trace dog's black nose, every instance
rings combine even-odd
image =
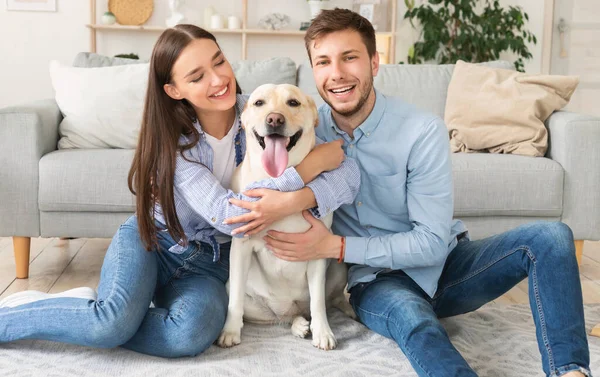
[[[285,125],[285,119],[283,115],[278,113],[271,113],[267,115],[266,121],[267,125],[273,127],[279,127]]]

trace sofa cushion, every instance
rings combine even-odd
[[[562,212],[563,187],[564,171],[560,164],[550,159],[513,155],[453,153],[452,157],[454,185],[455,209],[454,213],[455,217],[481,216],[560,216]]]
[[[564,107],[569,101],[580,80],[577,76],[547,75],[533,75],[509,70],[484,67],[458,60],[449,85],[445,113],[445,121],[451,137],[451,152],[474,152],[483,151],[493,153],[501,153],[540,157],[545,155],[548,143],[545,122],[552,113]]]
[[[454,68],[454,64],[442,65],[415,65],[387,64],[380,66],[378,74],[374,80],[375,87],[383,93],[390,96],[397,96],[423,110],[436,114],[443,119],[448,88]],[[323,102],[316,88],[310,64],[307,60],[298,66],[298,87],[314,98],[319,106]],[[487,67],[510,69],[514,70],[512,63],[505,61],[494,61],[479,64]]]
[[[73,62],[73,67],[89,68],[98,67],[105,67],[122,65],[133,64],[147,63],[149,60],[123,58],[117,57],[112,57],[90,52],[79,52],[76,56]]]
[[[128,149],[73,149],[53,151],[40,159],[39,206],[41,211],[133,212],[135,208],[135,198],[129,191],[127,185],[127,178],[135,150]]]
[[[56,101],[64,117],[59,126],[60,139],[58,143],[59,149],[78,148],[135,148],[141,124],[148,77],[149,63],[95,68],[79,68],[62,65],[57,61],[50,61],[50,74]]]
[[[563,170],[559,163],[546,158],[536,158],[512,155],[476,154],[457,153],[452,155],[455,196],[455,217],[484,216],[558,216],[562,215]],[[39,206],[42,211],[59,211],[133,212],[135,208],[134,196],[129,192],[127,185],[127,177],[134,151],[121,149],[111,150],[60,150],[45,155],[40,162],[40,187]]]
[[[284,84],[296,85],[296,65],[294,61],[286,56],[262,60],[247,60],[231,62],[232,67],[241,88],[244,93],[250,93],[257,87],[265,83]],[[90,68],[97,67],[105,67],[132,64],[148,63],[148,60],[138,60],[123,58],[111,57],[89,52],[81,52],[76,55],[73,64],[74,67]]]
[[[250,93],[259,86],[266,83],[279,84],[287,84],[296,85],[296,64],[292,59],[285,57],[262,60],[248,61],[240,61],[232,62],[231,65],[237,80],[241,88],[244,93]]]
[[[59,127],[60,139],[58,145],[59,149],[78,148],[135,148],[141,125],[148,78],[149,63],[132,64],[124,59],[111,58],[95,55],[80,54],[75,62],[86,68],[65,66],[56,61],[50,62],[50,74],[56,94],[55,99],[64,117]],[[231,65],[243,92],[248,93],[260,85],[267,83],[296,85],[296,64],[289,58],[275,58],[264,60],[235,62]]]
[[[306,94],[310,95],[315,101],[317,107],[324,103],[324,102],[317,90],[313,75],[311,66],[309,61],[305,59],[305,61],[298,65],[297,74],[297,86]]]

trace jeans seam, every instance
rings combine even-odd
[[[392,318],[389,314],[385,316],[366,310],[362,308],[358,305],[356,305],[359,311],[363,312],[376,317],[381,318],[386,320],[387,329],[391,336],[391,332],[389,328],[389,323],[392,322],[394,326],[398,327],[398,322],[392,319]],[[414,357],[414,354],[407,349],[406,351],[402,350],[403,352],[407,353],[410,358],[414,360],[417,364],[428,376],[433,377],[424,367],[419,361],[418,359]]]
[[[535,300],[539,318],[540,318],[540,324],[543,342],[548,356],[549,370],[554,370],[554,362],[552,350],[549,343],[544,314],[538,287],[537,276],[537,262],[535,257],[528,248],[526,253],[533,263],[532,281]]]
[[[448,285],[444,286],[442,290],[438,291],[433,299],[434,301],[443,294],[446,290],[466,281],[479,274],[504,259],[512,255],[516,252],[521,250],[528,253],[530,249],[526,246],[518,246],[506,254],[505,254],[483,266],[479,269],[466,276],[465,276],[458,280],[448,284]]]
[[[178,296],[181,301],[181,305],[180,306],[174,314],[170,315],[171,318],[179,317],[183,310],[187,305],[185,300],[182,295],[173,283],[172,281],[170,284],[171,285],[173,290]]]
[[[174,279],[170,279],[167,285],[170,285],[179,298],[181,302],[181,304],[177,310],[172,312],[171,310],[168,310],[168,314],[165,316],[159,313],[148,311],[148,314],[161,318],[165,319],[167,318],[172,319],[180,316],[183,311],[187,306],[186,302],[183,298],[182,294],[179,292],[175,286],[172,281]]]
[[[197,243],[196,243],[193,241],[191,241],[188,243],[188,247],[190,247],[190,243],[192,242],[193,242],[196,244],[195,247],[198,249],[193,252],[187,257],[183,259],[183,263],[182,267],[198,254],[202,252],[202,245],[200,245]]]
[[[96,300],[97,305],[103,305],[106,299],[110,297],[114,294],[116,285],[120,279],[121,265],[121,257],[122,252],[121,248],[122,242],[122,233],[119,229],[117,240],[116,250],[117,252],[117,267],[115,273],[115,277],[112,282],[110,290],[104,300]],[[121,227],[122,229],[128,227],[138,232],[138,230],[136,227],[132,227],[124,224]]]
[[[405,352],[404,350],[403,350],[410,358],[414,360],[421,369],[422,370],[427,374],[427,376],[433,377],[425,368],[414,355],[407,347]],[[398,322],[396,322],[388,313],[386,320],[386,321],[388,325],[388,331],[391,334],[389,327],[389,322],[393,323],[394,326],[398,327]],[[406,343],[406,339],[404,336],[402,340]]]
[[[165,284],[166,285],[167,285],[171,284],[174,278],[178,278],[181,276],[181,272],[186,269],[185,268],[186,264],[188,264],[190,260],[202,251],[201,249],[201,245],[197,245],[197,249],[188,256],[186,258],[182,259],[182,263],[174,272],[169,278]],[[188,247],[190,247],[189,244],[188,242]],[[194,241],[189,241],[192,242]]]
[[[66,310],[75,311],[82,311],[89,310],[89,308],[87,307],[77,308],[61,306],[54,306],[52,307],[41,307],[35,308],[17,309],[8,311],[5,313],[0,313],[0,317],[1,317],[6,314],[7,315],[13,315],[18,313],[33,312],[43,310],[63,310],[68,311]]]

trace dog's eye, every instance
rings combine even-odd
[[[294,99],[291,99],[287,101],[287,104],[292,107],[296,107],[300,106],[300,102]]]
[[[264,106],[264,101],[262,100],[258,100],[256,101],[255,101],[254,105],[258,107],[262,106],[263,104]]]

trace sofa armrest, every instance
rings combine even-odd
[[[546,156],[561,164],[565,172],[562,221],[569,225],[573,231],[576,240],[600,240],[600,118],[563,111],[552,113],[546,122],[549,135],[549,148]]]
[[[57,148],[58,134],[58,126],[62,118],[61,113],[54,99],[33,102],[25,105],[9,107],[0,109],[0,139],[3,146],[0,150],[0,162],[3,166],[0,170],[0,236],[23,236],[28,237],[40,235],[40,220],[38,204],[39,176],[39,161],[41,157]]]

